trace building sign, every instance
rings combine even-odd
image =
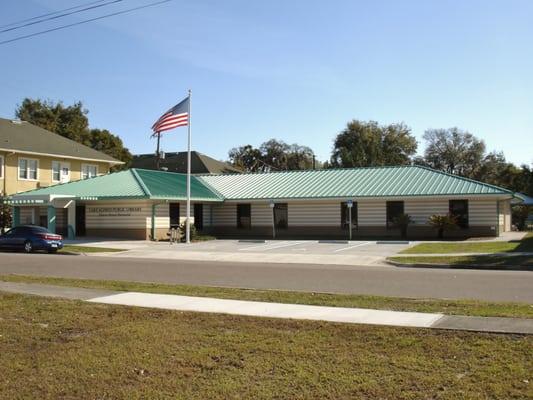
[[[115,216],[124,217],[128,217],[135,213],[139,213],[142,211],[141,207],[89,207],[87,211],[92,214],[96,214],[101,217],[117,217]]]

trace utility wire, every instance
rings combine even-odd
[[[78,10],[56,15],[46,18],[40,19],[36,21],[29,22],[25,24],[5,29],[1,30],[0,29],[0,33],[4,33],[10,31],[11,31],[33,25],[60,18],[66,16],[82,12],[98,8],[123,1],[124,0],[114,0],[107,3],[95,5]]]
[[[107,0],[96,0],[98,1],[94,1],[76,6],[56,11],[25,19],[14,22],[0,26],[0,29],[27,22],[57,14],[63,12],[64,12],[91,5],[99,3],[106,1]]]
[[[163,0],[157,2],[151,3],[141,6],[136,7],[105,15],[93,18],[62,26],[26,35],[13,38],[8,40],[0,41],[0,45],[1,45],[21,40],[32,37],[51,32],[64,29],[75,26],[106,18],[127,13],[138,10],[159,5],[165,3],[172,1],[173,0]]]

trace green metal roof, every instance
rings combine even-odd
[[[15,200],[19,196],[61,195],[66,196],[72,196],[79,199],[129,199],[136,198],[182,200],[186,200],[186,175],[182,174],[136,169],[122,171],[92,178],[38,189],[12,196]],[[199,181],[196,177],[191,176],[191,199],[198,201],[223,201],[220,197]]]
[[[132,169],[149,192],[150,198],[173,199],[186,199],[186,174],[172,173],[160,171],[137,169]],[[217,200],[224,200],[200,181],[195,176],[191,176],[191,198],[195,200],[202,200],[206,201]]]
[[[514,193],[502,188],[419,166],[402,166],[398,167],[387,167],[294,171],[266,173],[231,174],[191,176],[191,199],[197,201],[297,199],[384,197],[435,196],[477,195],[513,195]],[[122,199],[135,198],[181,200],[186,200],[186,174],[139,169],[131,169],[89,179],[39,189],[13,196],[15,200],[17,196],[62,195],[85,199]]]
[[[207,175],[198,177],[227,200],[282,199],[327,198],[384,197],[458,195],[508,195],[513,193],[502,188],[419,166],[400,166],[398,167],[375,167],[348,169],[338,169],[295,171],[222,175]]]

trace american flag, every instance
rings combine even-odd
[[[189,122],[189,97],[188,97],[182,101],[163,114],[153,125],[152,128],[154,134],[173,129],[177,127],[183,126],[187,126]]]

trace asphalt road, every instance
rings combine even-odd
[[[144,259],[37,254],[0,253],[0,274],[11,273],[58,277],[118,280],[148,282],[270,289],[378,295],[420,298],[471,299],[494,301],[518,301],[533,304],[533,273],[526,271],[494,271],[409,268],[401,267],[314,265],[292,264],[236,263]]]

